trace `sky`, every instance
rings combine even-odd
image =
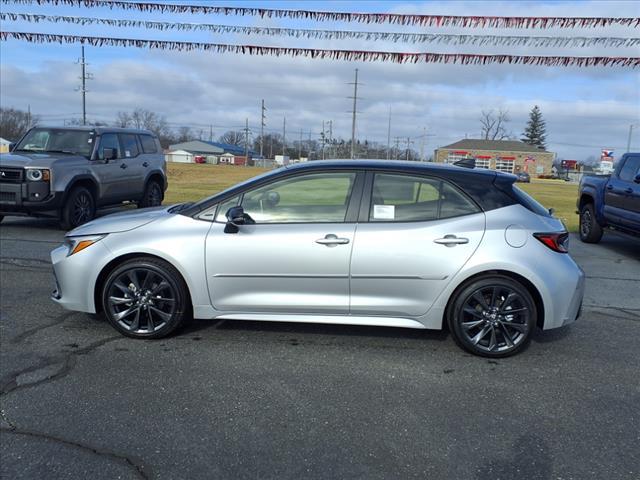
[[[434,149],[464,138],[479,138],[481,111],[509,110],[507,130],[520,139],[532,106],[539,105],[547,125],[547,147],[561,158],[583,160],[600,155],[601,148],[613,149],[617,158],[626,150],[630,124],[634,126],[631,148],[640,151],[640,69],[617,67],[546,67],[507,65],[484,65],[396,64],[193,52],[189,53],[114,47],[86,47],[86,56],[93,79],[88,81],[87,110],[88,120],[114,122],[118,112],[144,108],[164,116],[173,127],[187,125],[207,138],[212,127],[215,138],[230,129],[242,129],[247,118],[253,135],[259,135],[261,99],[267,106],[266,132],[282,132],[283,119],[286,115],[287,141],[319,137],[324,122],[332,121],[334,137],[350,138],[354,70],[360,70],[356,138],[386,144],[389,115],[391,110],[391,137],[413,138],[412,148],[430,155]],[[30,110],[51,126],[81,116],[79,45],[32,44],[13,40],[0,42],[0,106]],[[414,52],[640,57],[640,48],[548,48],[411,44],[347,39],[331,40],[166,31],[111,27],[3,21],[1,30],[278,46]],[[640,2],[622,1],[515,2],[333,1],[176,1],[172,3],[231,5],[317,10],[459,15],[535,16],[640,17]],[[413,27],[246,17],[162,14],[80,7],[21,5],[0,3],[3,12],[260,26],[397,32],[559,36],[640,37],[640,28],[614,26],[592,29],[480,29]]]

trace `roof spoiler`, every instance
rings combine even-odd
[[[460,167],[472,169],[476,168],[476,159],[474,158],[467,158],[459,160],[453,163],[453,165]]]

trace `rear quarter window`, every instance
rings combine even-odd
[[[514,195],[520,204],[521,204],[526,208],[535,213],[542,216],[548,217],[552,216],[547,209],[532,197],[517,186],[513,185],[512,188]]]

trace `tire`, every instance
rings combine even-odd
[[[587,203],[581,208],[579,220],[579,232],[581,241],[588,243],[598,243],[601,239],[604,231],[597,221],[593,204],[591,203]]]
[[[448,327],[454,339],[459,346],[476,355],[493,358],[499,358],[513,355],[525,349],[531,340],[532,333],[536,325],[537,313],[536,305],[529,291],[519,282],[509,277],[500,275],[492,275],[473,280],[461,288],[454,294],[447,312]]]
[[[159,206],[161,205],[163,200],[164,194],[162,187],[156,180],[150,180],[147,184],[144,191],[143,196],[141,200],[138,204],[138,208],[143,208]]]
[[[127,261],[115,268],[106,278],[100,293],[103,314],[114,328],[125,336],[141,339],[155,339],[167,336],[183,325],[189,315],[190,305],[187,287],[182,277],[174,267],[161,260],[141,257]]]
[[[95,201],[90,191],[84,187],[75,187],[69,194],[61,211],[61,225],[63,229],[70,230],[90,221],[95,217],[96,209]]]

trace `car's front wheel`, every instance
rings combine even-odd
[[[579,225],[579,232],[581,241],[588,243],[598,243],[601,239],[604,231],[597,221],[593,204],[589,203],[583,206],[580,212]]]
[[[102,309],[107,319],[116,330],[129,337],[150,339],[163,337],[170,334],[182,325],[189,315],[187,287],[179,272],[172,266],[162,260],[142,257],[124,262],[110,273],[103,284],[102,293]]]
[[[70,192],[62,209],[61,214],[61,225],[63,229],[70,230],[90,221],[94,218],[96,211],[95,201],[90,191],[84,187],[76,187]]]
[[[537,317],[536,305],[529,291],[519,282],[509,277],[498,275],[493,275],[473,280],[461,288],[455,295],[448,310],[448,326],[456,342],[465,349],[477,355],[489,357],[506,357],[517,353],[526,347],[530,341]]]

